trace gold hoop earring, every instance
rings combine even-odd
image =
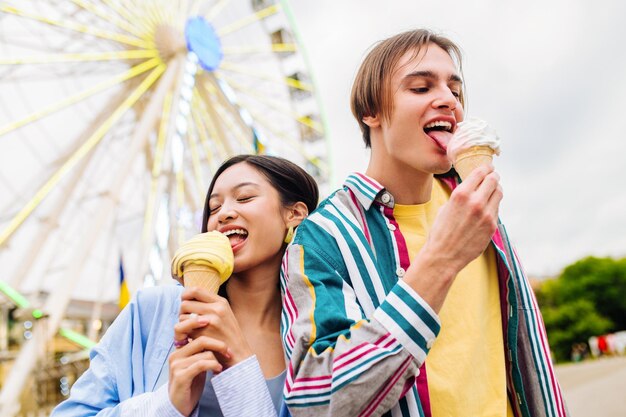
[[[287,244],[291,243],[294,233],[294,227],[292,226],[290,226],[287,231],[287,233],[284,239],[284,242]]]

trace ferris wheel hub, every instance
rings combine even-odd
[[[161,59],[166,62],[181,51],[186,51],[187,49],[184,35],[181,31],[170,25],[165,23],[161,23],[156,26],[154,34],[154,40]]]
[[[214,71],[218,68],[224,56],[220,39],[214,28],[207,20],[200,16],[196,16],[187,21],[185,29],[185,35],[189,51],[194,52],[197,56],[201,67],[207,71]]]

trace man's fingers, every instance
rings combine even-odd
[[[498,183],[498,185],[489,197],[487,204],[487,210],[495,213],[496,218],[498,217],[498,213],[500,204],[503,198],[503,193],[502,188]]]
[[[494,168],[492,164],[486,164],[478,167],[471,172],[463,181],[459,186],[460,187],[465,188],[469,190],[476,190],[483,181],[485,177],[494,171]]]
[[[482,201],[488,201],[499,186],[500,177],[498,173],[494,171],[492,171],[484,177],[478,186],[476,190],[477,197]]]

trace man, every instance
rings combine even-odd
[[[365,59],[358,72],[352,90],[352,110],[361,127],[366,146],[372,149],[366,174],[354,174],[301,225],[284,258],[284,347],[290,360],[285,393],[292,415],[377,416],[390,411],[391,416],[566,416],[565,406],[551,365],[545,333],[533,294],[502,229],[498,230],[498,209],[502,196],[498,176],[491,166],[476,169],[459,185],[446,154],[446,146],[464,115],[460,49],[448,39],[420,29],[394,36],[378,44]]]

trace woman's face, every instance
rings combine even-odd
[[[242,162],[228,168],[216,179],[209,201],[210,214],[207,224],[208,231],[216,230],[228,236],[234,253],[234,273],[239,273],[260,266],[270,265],[279,268],[283,252],[283,241],[288,227],[286,222],[288,210],[282,206],[279,194],[266,178],[252,165]]]

